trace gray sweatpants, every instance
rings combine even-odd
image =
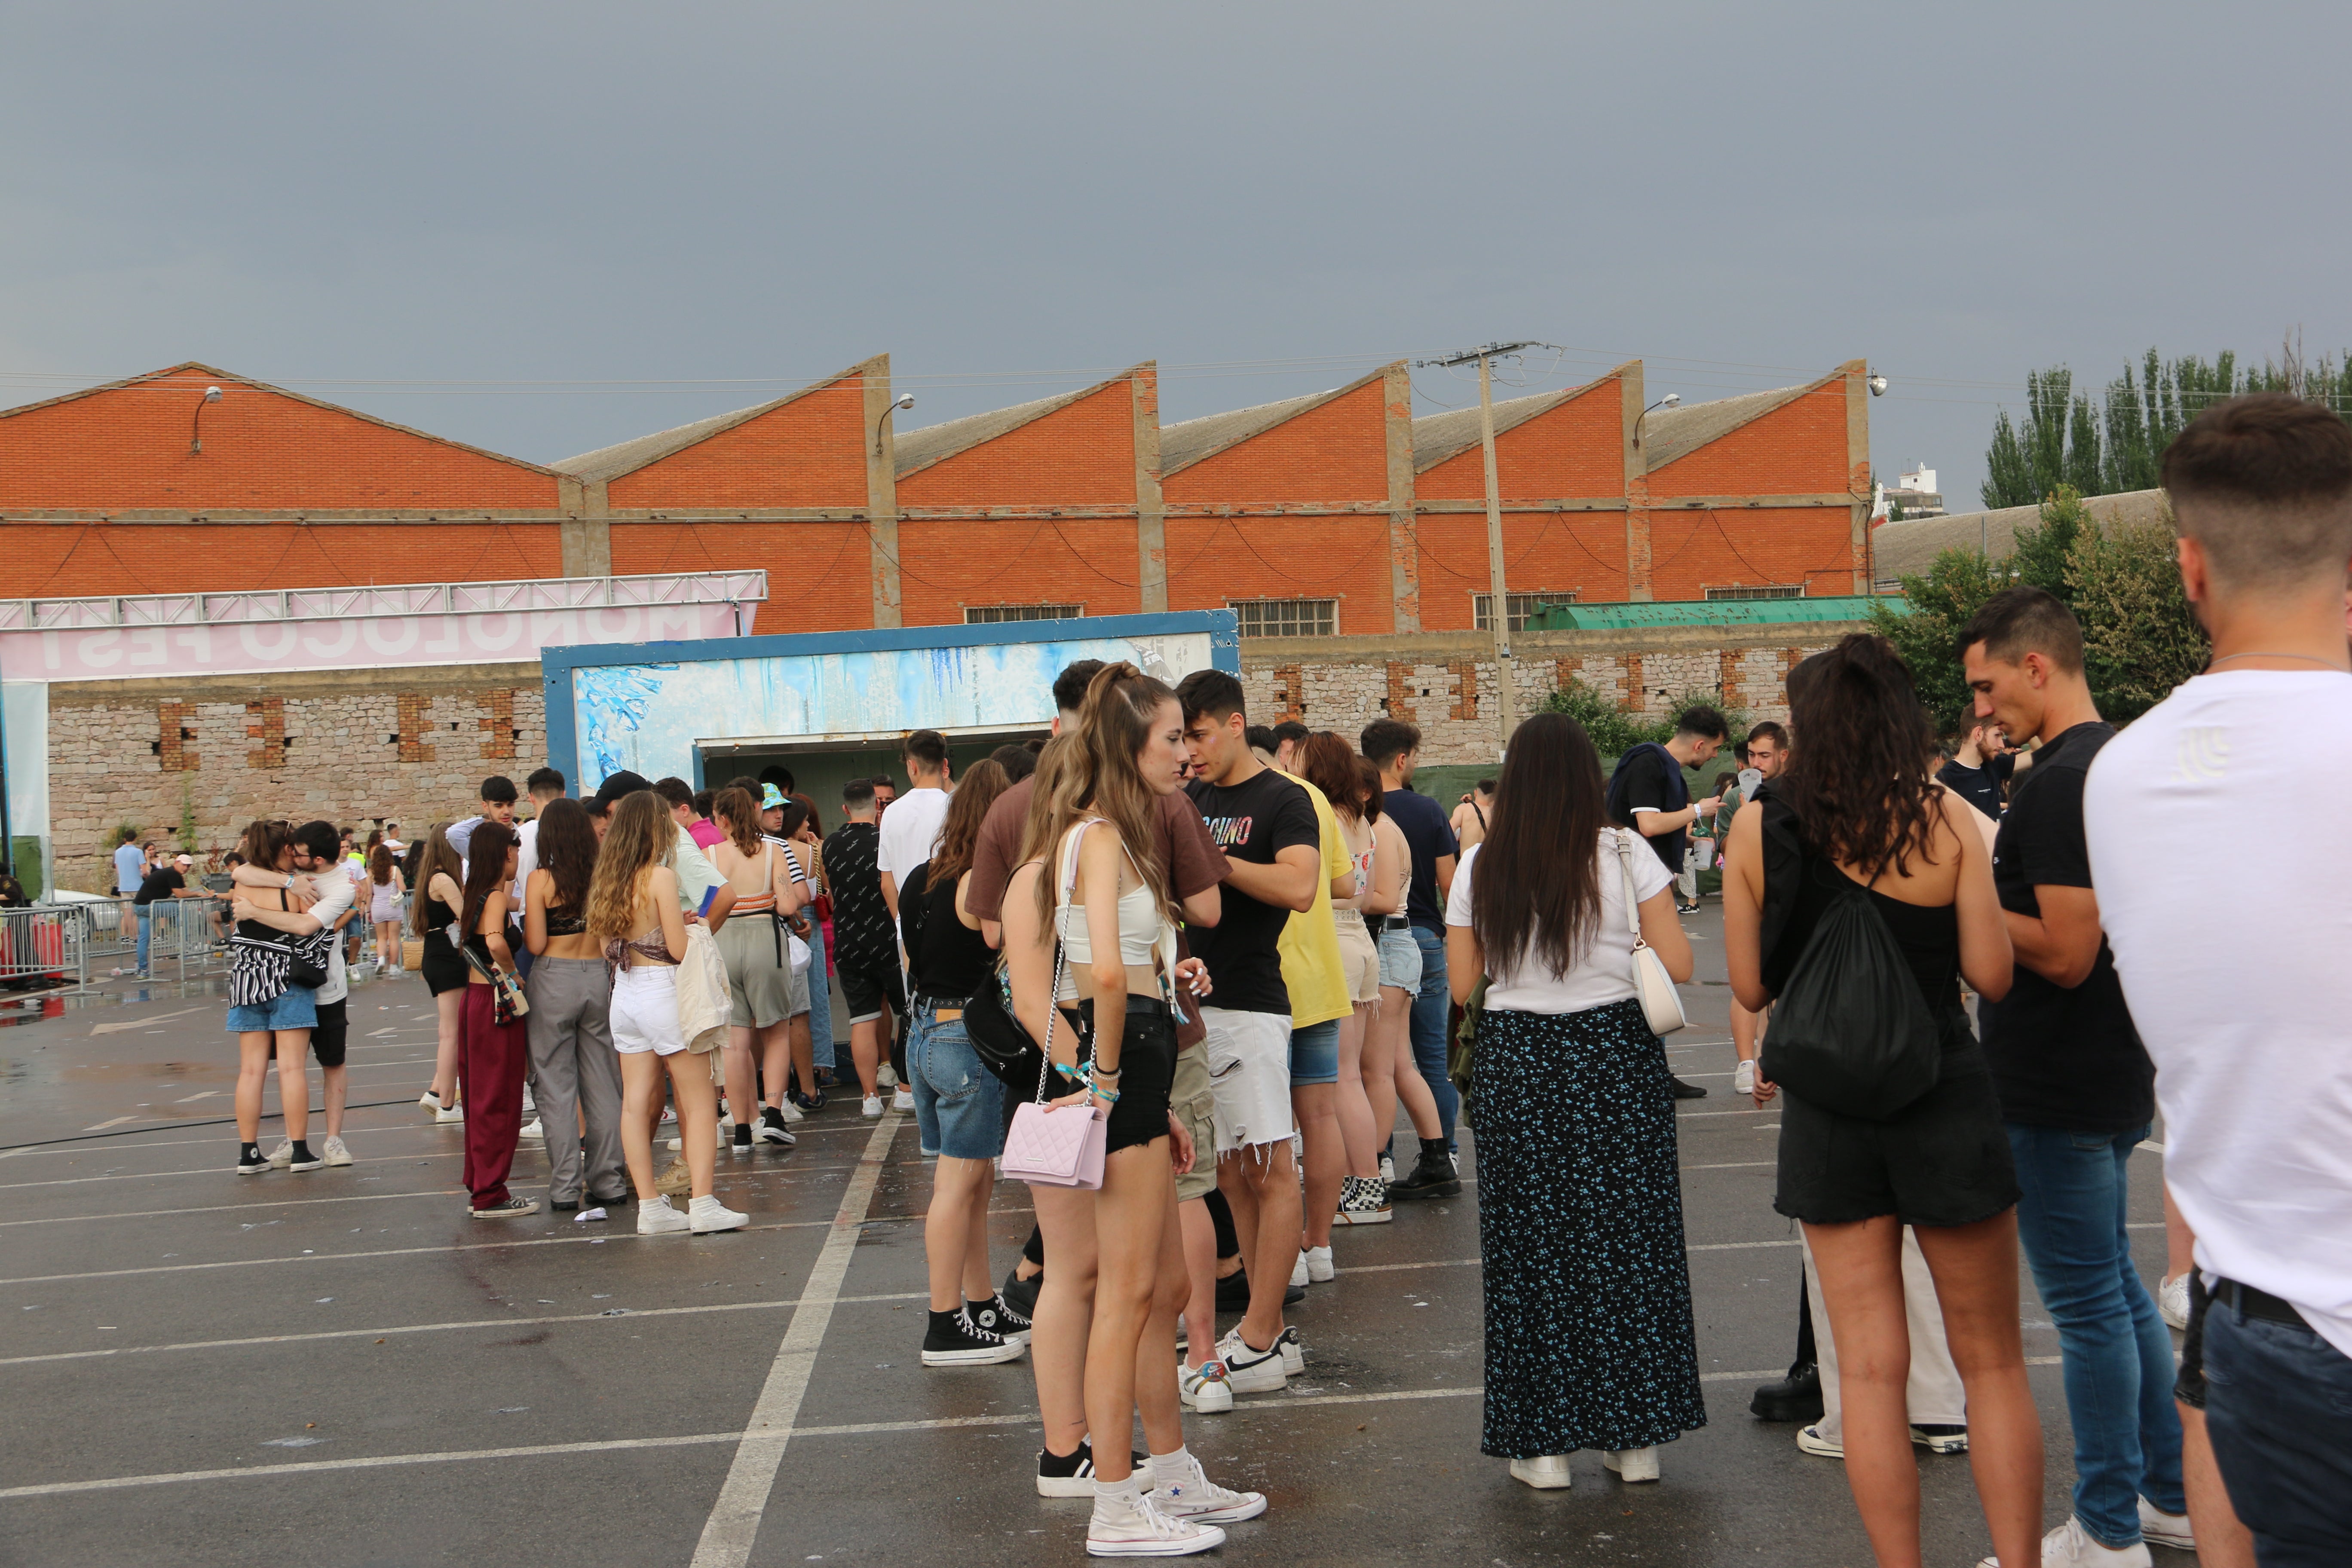
[[[617,1058],[608,1023],[611,986],[604,961],[541,957],[534,961],[525,987],[530,1008],[526,1017],[536,1100],[551,1169],[551,1202],[581,1202],[584,1189],[593,1202],[622,1197],[629,1191],[620,1134],[623,1092]],[[583,1140],[574,1131],[584,1122],[584,1184]]]

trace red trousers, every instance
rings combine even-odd
[[[516,1152],[520,1126],[521,1099],[529,1061],[526,1023],[520,1019],[503,1026],[493,1022],[493,991],[489,985],[467,984],[461,1022],[461,1053],[458,1072],[466,1119],[463,1179],[473,1208],[491,1207],[509,1198],[507,1180]]]

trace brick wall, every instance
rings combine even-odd
[[[345,826],[390,815],[410,832],[472,813],[481,780],[497,772],[520,781],[545,757],[544,703],[534,666],[504,666],[497,676],[457,678],[439,670],[332,672],[280,680],[286,694],[247,699],[216,677],[166,697],[155,682],[69,683],[51,687],[49,731],[51,831],[59,886],[100,891],[111,870],[107,856],[116,824],[133,821],[162,841],[176,839],[184,811],[193,811],[202,851],[231,848],[247,821],[264,815],[302,821],[323,816]]]

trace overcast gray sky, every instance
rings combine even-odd
[[[541,462],[758,400],[886,349],[919,403],[908,426],[1044,395],[1147,357],[1161,362],[1169,421],[1330,386],[1385,359],[1512,336],[1569,345],[1528,367],[1538,387],[1646,356],[1650,394],[1697,400],[1797,381],[1864,356],[1894,382],[1872,413],[1880,473],[1927,459],[1958,509],[1974,503],[1993,411],[2032,367],[2063,361],[2102,382],[2141,351],[2264,353],[2298,323],[2313,353],[2347,343],[2342,70],[2352,17],[2344,5],[1159,5],[394,4],[7,4],[0,23],[0,405],[194,358]],[[1423,413],[1475,395],[1471,383],[1422,372]]]

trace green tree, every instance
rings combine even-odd
[[[2072,485],[2059,485],[2042,501],[2040,524],[2019,527],[2015,531],[2013,552],[2008,563],[2009,575],[2016,581],[2043,589],[2064,600],[2071,600],[2072,591],[2067,573],[2074,545],[2089,522],[2080,494]]]
[[[1746,710],[1725,705],[1720,689],[1678,691],[1664,695],[1655,714],[1623,710],[1616,700],[1576,679],[1547,696],[1542,710],[1566,713],[1579,721],[1603,759],[1618,757],[1635,744],[1649,742],[1663,742],[1672,738],[1675,719],[1690,707],[1703,704],[1718,709],[1734,740],[1744,736],[1751,720]]]
[[[2168,517],[2164,521],[2084,526],[2073,540],[2066,565],[2069,602],[2084,630],[2086,674],[2103,716],[2113,722],[2126,723],[2159,702],[2177,686],[2204,669],[2210,645],[2186,596],[2177,566],[2175,532]]]
[[[1973,705],[1955,645],[1958,634],[1986,599],[2012,582],[2006,563],[1993,564],[1975,551],[1954,548],[1939,553],[1924,576],[1906,575],[1902,580],[1904,601],[1878,600],[1871,605],[1872,629],[1890,640],[1911,671],[1918,694],[1935,719],[1939,733],[1953,733]],[[1895,605],[1907,601],[1908,613],[1902,613]]]

